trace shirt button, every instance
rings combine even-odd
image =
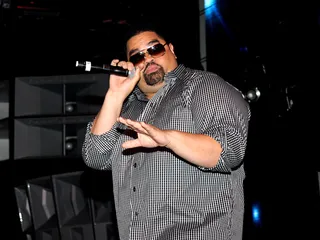
[[[137,167],[137,163],[135,163],[133,165],[135,169]]]
[[[133,191],[135,192],[136,191],[136,187],[133,187]]]

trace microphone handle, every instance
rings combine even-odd
[[[111,73],[114,74],[127,77],[129,74],[129,70],[127,69],[121,68],[123,67],[109,65],[105,64],[103,64],[102,69]],[[93,67],[95,67],[94,65]]]
[[[113,74],[121,76],[133,78],[135,71],[130,71],[121,67],[104,64],[102,66],[92,65],[91,62],[85,61],[86,62],[80,61],[76,61],[76,67],[84,67],[85,69],[85,71],[104,72],[106,73]]]

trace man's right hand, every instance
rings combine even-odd
[[[128,77],[116,76],[118,75],[111,74],[109,78],[109,84],[108,95],[116,96],[119,100],[119,98],[123,100],[124,101],[127,96],[131,93],[136,85],[140,79],[140,69],[137,67],[134,69],[133,63],[124,61],[120,61],[117,59],[113,59],[111,63],[112,66],[117,66],[121,67],[130,71],[135,71],[135,73],[133,77],[132,78]]]
[[[132,78],[128,77],[124,77],[111,74],[109,78],[109,87],[104,100],[102,107],[94,120],[92,125],[91,132],[96,135],[100,135],[105,133],[109,131],[117,120],[120,114],[122,107],[124,101],[127,97],[133,90],[136,85],[140,79],[140,69],[136,67],[134,76]],[[119,61],[118,59],[114,59],[111,63],[112,66],[118,66],[128,70],[132,70],[135,68],[131,62]]]

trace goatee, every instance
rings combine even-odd
[[[146,68],[146,69],[152,64],[156,65],[160,68],[156,71],[148,74],[144,73],[145,83],[146,81],[147,85],[153,86],[161,82],[163,82],[165,73],[163,67],[157,64],[153,63],[150,63]]]

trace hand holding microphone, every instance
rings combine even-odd
[[[131,62],[121,61],[117,60],[119,59],[115,59],[111,61],[111,66],[115,68],[120,68],[128,71],[128,77],[124,77],[118,74],[111,74],[109,80],[109,91],[107,91],[111,94],[116,94],[117,97],[122,96],[123,100],[131,93],[136,85],[140,79],[140,70],[137,66],[136,69]]]
[[[85,71],[90,72],[95,72],[106,73],[110,74],[109,81],[109,88],[108,93],[112,94],[116,93],[117,97],[123,98],[123,101],[127,97],[134,88],[140,78],[140,68],[135,68],[131,62],[121,61],[114,59],[110,65],[105,64],[97,65],[92,64],[92,62],[88,61],[76,61],[76,67],[84,68]]]

